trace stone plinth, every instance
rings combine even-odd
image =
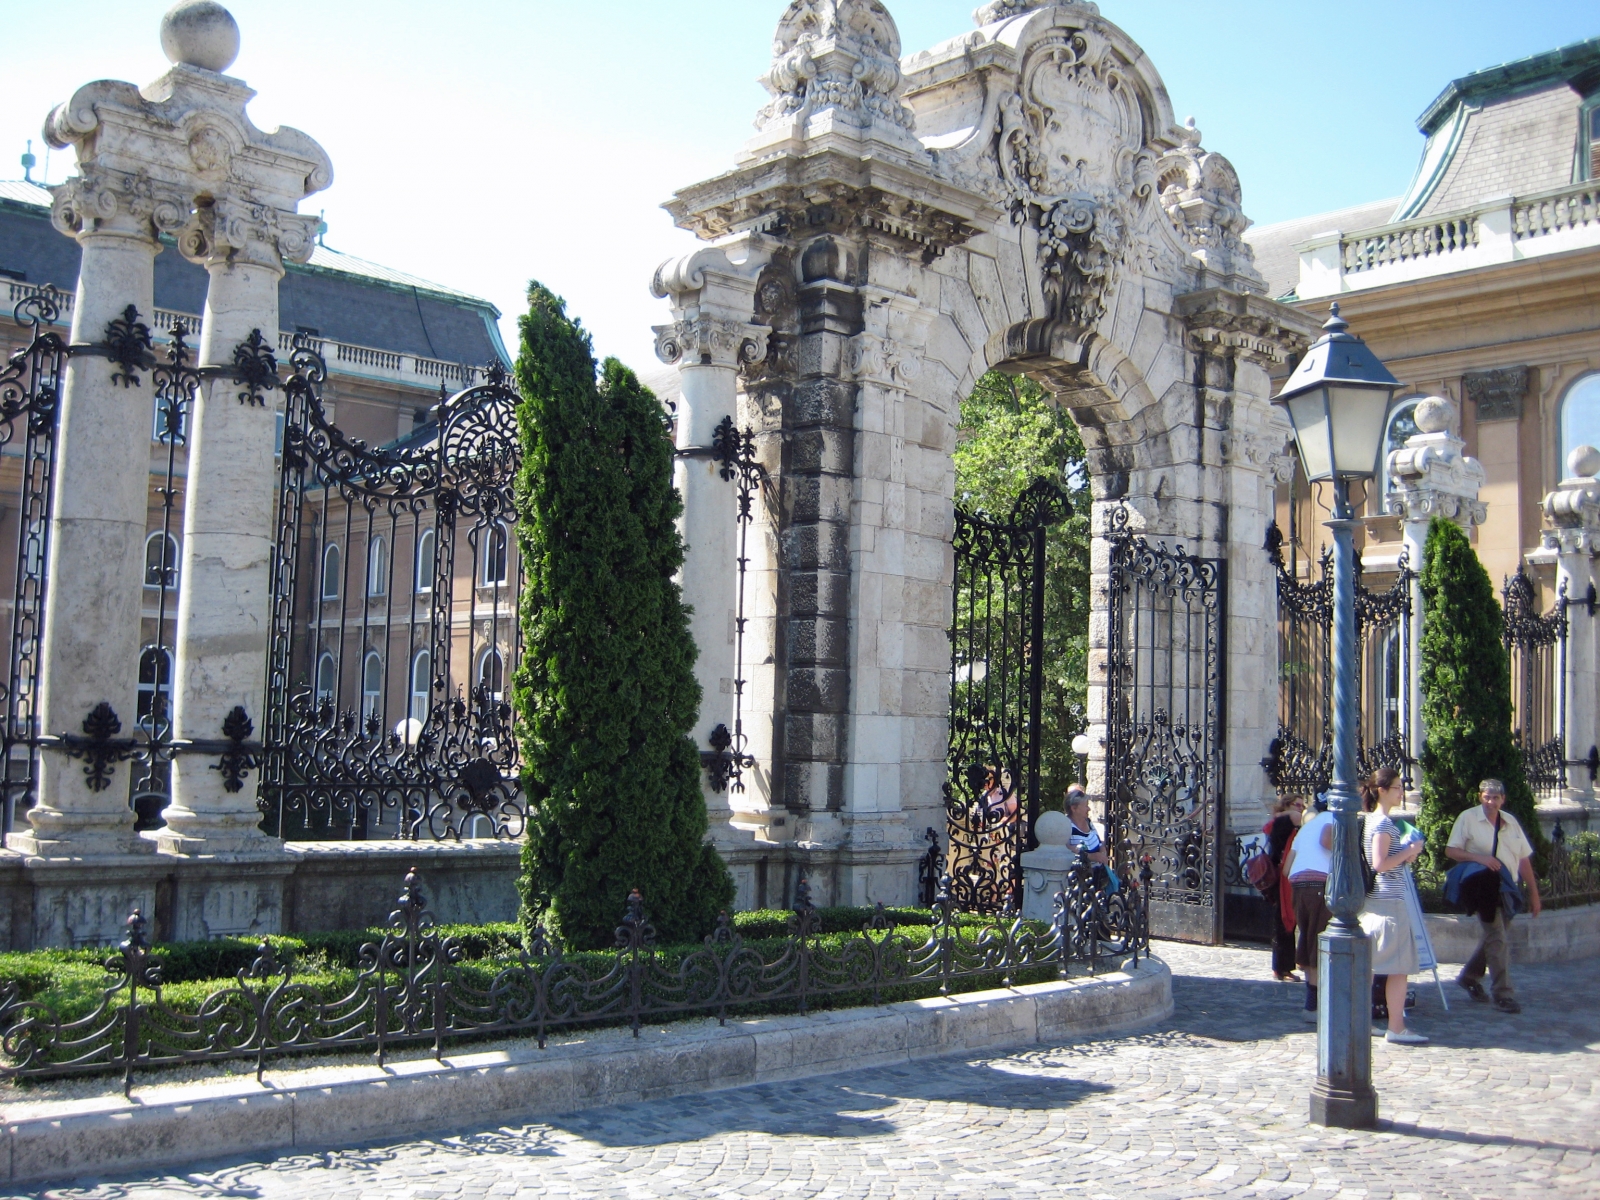
[[[124,936],[126,916],[136,907],[150,920],[152,937],[159,941],[243,937],[367,927],[386,924],[408,869],[417,867],[432,911],[444,924],[516,920],[519,902],[515,883],[520,870],[521,842],[468,842],[457,844],[370,842],[294,843],[265,854],[185,856],[152,853],[72,859],[35,857],[0,850],[0,950],[113,945]]]
[[[1595,787],[1586,768],[1573,763],[1587,759],[1591,748],[1600,742],[1600,673],[1597,652],[1594,560],[1600,549],[1600,451],[1586,445],[1575,447],[1568,457],[1567,476],[1544,500],[1542,507],[1546,523],[1541,540],[1544,552],[1555,555],[1557,592],[1568,601],[1565,670],[1566,701],[1563,734],[1568,762],[1566,799],[1586,804],[1595,801]]]
[[[1067,890],[1069,873],[1079,860],[1078,852],[1069,847],[1070,822],[1064,813],[1049,811],[1040,815],[1036,828],[1039,848],[1021,855],[1024,886],[1022,917],[1029,920],[1052,921],[1054,913],[1054,897]]]

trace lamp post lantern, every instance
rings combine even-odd
[[[1349,482],[1370,479],[1378,472],[1388,409],[1399,383],[1360,338],[1351,334],[1335,303],[1322,337],[1309,350],[1276,399],[1287,410],[1308,482],[1332,482],[1333,516],[1327,523],[1334,536],[1333,687],[1333,756],[1329,803],[1336,816],[1332,864],[1325,891],[1332,920],[1319,939],[1318,1077],[1309,1102],[1312,1122],[1328,1126],[1368,1129],[1377,1123],[1377,1098],[1372,1086],[1370,1016],[1371,946],[1357,919],[1365,901],[1360,849],[1357,737],[1360,698],[1357,693],[1353,533],[1355,521],[1349,502]]]

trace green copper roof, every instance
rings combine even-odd
[[[1600,88],[1600,36],[1539,54],[1477,71],[1452,81],[1418,118],[1417,124],[1422,133],[1430,136],[1464,103],[1476,106],[1512,94],[1560,83],[1569,84],[1585,95]]]

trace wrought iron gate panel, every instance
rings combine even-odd
[[[952,900],[962,911],[996,913],[1021,907],[1020,854],[1029,847],[1037,814],[1040,755],[1040,713],[1043,667],[1046,530],[1072,514],[1065,493],[1043,478],[1029,486],[1004,522],[956,508],[955,519],[950,723],[944,793],[949,841],[946,863]]]
[[[38,776],[38,750],[41,733],[38,702],[50,528],[60,400],[68,354],[65,340],[46,329],[59,319],[62,299],[51,289],[45,289],[21,301],[13,311],[17,325],[30,329],[29,345],[15,353],[0,372],[0,445],[19,470],[9,664],[4,686],[3,761],[0,777],[3,799],[0,832],[11,833],[16,812],[33,804]]]
[[[1148,898],[1152,934],[1211,944],[1221,940],[1221,835],[1224,823],[1224,563],[1151,542],[1129,530],[1127,508],[1112,509],[1108,536],[1111,546],[1108,606],[1106,781],[1108,841],[1115,869],[1132,880],[1147,860],[1153,873]]]
[[[523,574],[515,553],[512,486],[520,461],[515,412],[518,398],[501,368],[491,367],[485,383],[440,399],[433,425],[389,447],[371,448],[328,423],[321,398],[326,372],[321,359],[298,338],[289,379],[272,584],[272,624],[260,803],[269,829],[286,837],[516,837],[525,824],[508,692],[523,646],[516,616]]]
[[[1263,764],[1273,785],[1282,793],[1311,796],[1327,788],[1332,768],[1332,556],[1326,549],[1304,581],[1284,561],[1282,536],[1275,524],[1269,528],[1266,549],[1275,569],[1278,606],[1279,668],[1279,729]],[[1402,556],[1394,583],[1382,592],[1369,589],[1358,579],[1356,591],[1358,693],[1361,699],[1357,770],[1363,775],[1384,766],[1397,769],[1410,787],[1413,759],[1409,733],[1409,683],[1414,669],[1410,634],[1415,574]]]
[[[1504,643],[1510,668],[1514,735],[1523,753],[1526,778],[1536,793],[1559,793],[1566,787],[1567,758],[1564,737],[1566,695],[1565,672],[1568,626],[1567,599],[1563,591],[1550,614],[1539,613],[1537,591],[1523,564],[1519,564],[1517,572],[1507,580],[1503,592]]]

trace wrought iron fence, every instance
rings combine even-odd
[[[997,913],[1021,907],[1020,855],[1034,844],[1031,831],[1037,818],[1040,765],[1047,529],[1071,516],[1071,504],[1057,485],[1039,478],[1021,494],[1007,520],[955,509],[949,732],[944,797],[949,841],[948,868],[959,905],[966,911]]]
[[[371,1051],[381,1065],[392,1048],[429,1043],[438,1058],[447,1042],[493,1035],[532,1035],[543,1049],[551,1033],[597,1024],[630,1024],[636,1037],[644,1021],[688,1015],[718,1016],[753,1006],[789,1006],[802,1013],[822,999],[878,1004],[887,992],[911,989],[948,994],[966,980],[1013,986],[1023,975],[1067,978],[1074,963],[1097,973],[1103,960],[1148,953],[1148,866],[1140,879],[1107,898],[1086,860],[1079,860],[1049,922],[986,921],[961,915],[945,876],[933,903],[931,926],[900,928],[879,911],[858,934],[825,940],[803,879],[784,939],[745,940],[725,915],[700,947],[658,949],[643,899],[636,889],[628,899],[611,955],[571,955],[542,931],[534,931],[514,964],[470,963],[457,940],[439,933],[414,873],[409,873],[383,939],[363,946],[353,984],[339,996],[295,979],[292,964],[281,962],[265,939],[252,966],[189,1009],[164,1002],[162,964],[138,911],[128,917],[126,938],[105,965],[112,978],[93,1012],[69,1020],[44,1001],[19,999],[15,982],[0,999],[0,1080],[56,1078],[93,1073],[120,1073],[127,1094],[138,1071],[195,1063],[254,1062],[259,1079],[269,1059],[306,1052]]]
[[[1332,556],[1328,548],[1304,581],[1284,562],[1282,533],[1274,523],[1269,529],[1265,548],[1275,569],[1278,604],[1279,658],[1279,729],[1262,764],[1278,791],[1312,796],[1328,787],[1332,766]],[[1358,579],[1356,593],[1358,693],[1361,697],[1357,771],[1363,776],[1383,766],[1399,771],[1409,788],[1414,760],[1409,735],[1410,680],[1414,669],[1409,628],[1413,613],[1414,572],[1402,556],[1395,581],[1382,592],[1368,588]]]
[[[1130,530],[1127,507],[1112,509],[1107,535],[1110,544],[1106,782],[1109,847],[1115,869],[1127,875],[1139,861],[1155,861],[1150,900],[1158,933],[1182,940],[1215,944],[1222,936],[1221,877],[1225,748],[1223,743],[1225,562],[1191,555],[1183,547],[1151,542]]]
[[[1600,902],[1600,838],[1590,831],[1569,838],[1559,819],[1552,830],[1547,879],[1541,883],[1541,895],[1545,903],[1557,907]]]
[[[1551,612],[1540,614],[1537,591],[1523,564],[1519,564],[1517,572],[1507,580],[1503,592],[1504,643],[1509,660],[1513,709],[1513,734],[1523,753],[1527,780],[1536,793],[1559,793],[1566,785],[1567,758],[1563,732],[1566,706],[1565,666],[1568,625],[1567,599],[1563,591]]]
[[[17,809],[31,806],[37,780],[40,737],[39,689],[48,552],[60,400],[69,349],[63,338],[48,330],[58,319],[67,299],[48,287],[23,298],[13,310],[17,324],[30,330],[29,345],[15,353],[0,371],[0,444],[8,459],[15,456],[20,468],[19,502],[16,510],[9,664],[2,697],[3,722],[0,726],[0,834],[11,833]]]

